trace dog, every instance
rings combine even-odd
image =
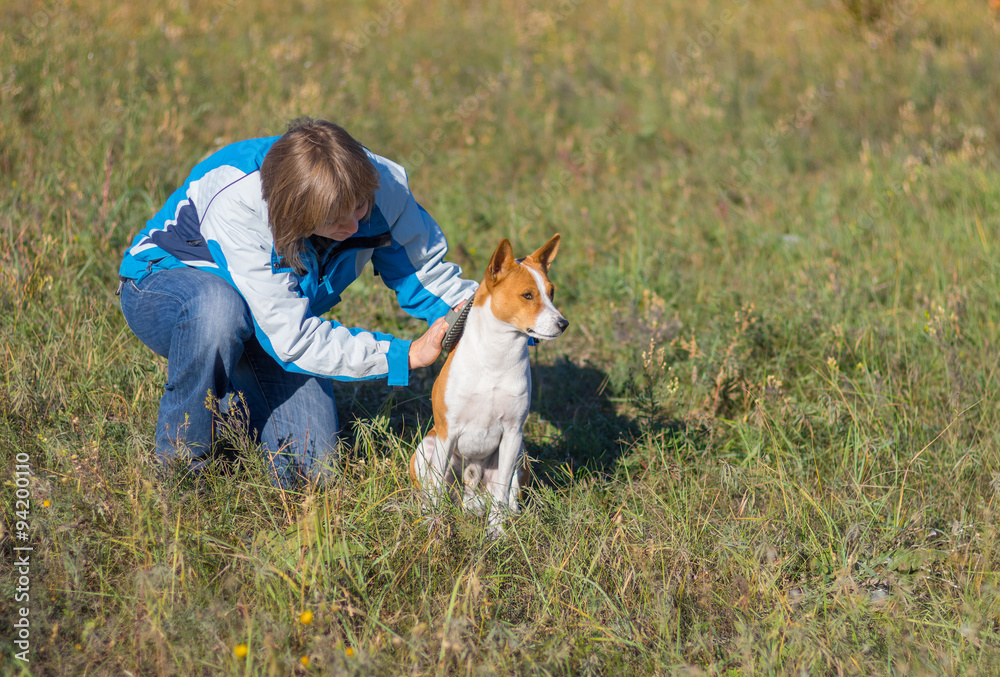
[[[488,509],[487,526],[490,537],[502,535],[506,515],[519,513],[518,498],[528,479],[523,442],[523,426],[528,416],[531,386],[528,339],[547,340],[559,337],[570,324],[553,303],[554,288],[547,274],[560,245],[560,234],[556,234],[543,246],[522,260],[515,260],[509,240],[503,239],[492,256],[484,279],[473,296],[460,340],[449,354],[432,388],[433,429],[425,436],[410,460],[410,480],[432,505],[445,493],[462,502],[463,508],[479,514]]]

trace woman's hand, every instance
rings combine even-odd
[[[442,349],[442,340],[450,327],[442,316],[433,324],[424,335],[412,342],[409,351],[409,369],[430,366],[436,360]],[[467,301],[462,301],[452,309],[457,312]]]
[[[442,349],[441,343],[449,326],[443,317],[435,321],[425,334],[412,342],[409,351],[409,369],[430,366],[436,360]]]

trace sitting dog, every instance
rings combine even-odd
[[[470,302],[461,339],[449,354],[432,390],[434,426],[410,459],[410,476],[414,484],[433,504],[446,490],[467,509],[480,513],[489,507],[487,523],[491,537],[501,534],[506,513],[519,513],[518,498],[527,478],[522,433],[529,409],[531,386],[528,345],[530,337],[537,340],[553,339],[561,335],[569,323],[553,304],[554,287],[548,278],[548,269],[557,252],[561,235],[555,234],[545,245],[524,259],[515,261],[509,241],[504,238],[491,258],[485,278]]]

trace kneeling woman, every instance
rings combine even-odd
[[[459,266],[443,261],[448,247],[441,229],[411,195],[403,168],[366,150],[342,128],[331,123],[304,118],[292,122],[284,135],[234,143],[203,160],[128,248],[120,268],[122,310],[130,328],[143,343],[167,360],[167,379],[156,426],[156,453],[161,464],[182,459],[195,472],[209,460],[219,399],[236,400],[246,405],[251,427],[266,451],[275,480],[283,486],[322,478],[328,471],[339,430],[331,380],[386,379],[389,385],[407,385],[411,369],[431,365],[440,353],[446,313],[473,294],[476,283],[461,279]],[[431,324],[427,332],[414,341],[343,325],[320,317],[338,303],[341,293],[359,276],[369,260],[406,312]]]

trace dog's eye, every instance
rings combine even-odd
[[[526,292],[522,294],[522,297],[527,300],[533,300],[533,294],[530,292]]]

